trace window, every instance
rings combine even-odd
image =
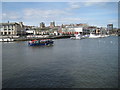
[[[11,33],[12,32],[7,33],[10,35]]]
[[[4,35],[7,35],[7,32],[4,32]]]

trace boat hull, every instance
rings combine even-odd
[[[81,35],[80,34],[76,34],[75,37],[70,37],[70,39],[76,40],[80,40],[81,39]]]
[[[52,40],[51,42],[45,43],[28,43],[29,46],[42,46],[53,45],[54,42]]]
[[[75,40],[80,40],[82,38],[77,37],[79,38],[73,37],[69,38]]]

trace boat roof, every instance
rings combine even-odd
[[[31,40],[34,41],[39,41],[37,40]]]

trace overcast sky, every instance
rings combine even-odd
[[[40,21],[41,22],[46,22],[44,23],[48,26],[51,21],[55,21],[56,25],[67,24],[69,24],[74,23],[72,24],[81,23],[88,23],[86,24],[102,27],[100,26],[106,27],[108,23],[113,23],[114,27],[117,27],[118,19],[118,3],[116,2],[3,2],[2,5],[2,16],[3,22],[8,22],[6,21],[15,22],[20,22],[20,21],[24,22],[24,24],[28,25],[32,25],[39,26]]]

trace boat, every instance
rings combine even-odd
[[[81,39],[89,38],[89,35],[82,35]]]
[[[0,42],[13,42],[14,40],[15,39],[7,38],[2,38],[1,37]]]
[[[28,45],[31,46],[40,46],[53,45],[54,41],[50,39],[44,39],[42,40],[33,40],[28,42]]]
[[[105,37],[109,37],[111,35],[105,35]]]
[[[95,35],[90,33],[89,38],[101,38],[101,35]]]
[[[70,39],[76,40],[80,40],[81,39],[81,35],[80,34],[76,34],[75,37],[70,37]]]
[[[101,38],[109,37],[109,35],[101,35]]]

